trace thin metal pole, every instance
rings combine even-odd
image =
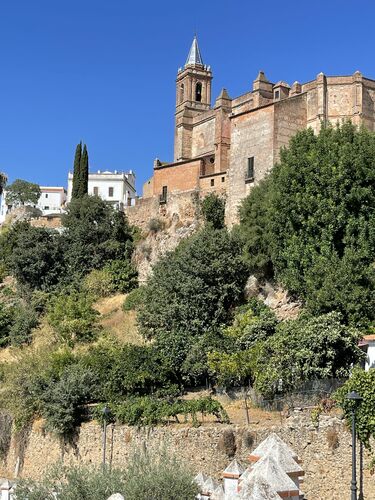
[[[102,462],[103,472],[105,471],[106,453],[106,439],[107,423],[105,418],[103,421],[103,444],[102,449],[103,453]]]
[[[353,410],[352,415],[352,470],[351,493],[351,500],[357,500],[357,491],[356,468],[356,429],[355,410]]]

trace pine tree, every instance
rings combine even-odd
[[[72,195],[72,199],[80,198],[81,196],[81,177],[80,172],[81,168],[82,146],[82,142],[80,142],[76,147],[74,162],[73,178]]]
[[[89,170],[88,159],[88,154],[86,144],[85,144],[83,148],[82,157],[81,155],[80,164],[80,197],[82,197],[86,194],[88,193],[88,174]]]

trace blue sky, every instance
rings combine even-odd
[[[370,78],[375,79],[374,36],[375,2],[362,0],[319,0],[294,2],[237,0],[204,0],[191,2],[162,0],[156,1],[101,0],[0,0],[0,171],[6,171],[11,180],[22,178],[44,185],[66,185],[67,173],[72,166],[75,146],[82,139],[88,146],[91,169],[132,169],[136,172],[138,189],[152,173],[152,163],[156,156],[165,161],[173,160],[173,137],[176,71],[184,63],[196,29],[200,47],[205,64],[211,65],[213,72],[213,100],[225,86],[231,96],[237,96],[249,90],[258,71],[262,69],[271,81],[285,80],[290,83],[312,80],[321,70],[327,74],[351,74],[357,69]]]

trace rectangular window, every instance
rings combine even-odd
[[[113,197],[114,192],[114,188],[113,187],[109,187],[108,190],[108,195],[109,197]]]
[[[44,210],[49,210],[49,206],[44,206]]]
[[[211,179],[211,186],[214,186],[214,179]]]
[[[222,177],[221,180],[223,182],[225,182],[225,177]]]
[[[167,186],[163,186],[162,189],[162,194],[159,195],[159,202],[162,204],[167,202]]]
[[[48,193],[46,193],[45,196],[45,198],[48,198]]]
[[[245,180],[248,181],[250,181],[254,180],[254,157],[251,157],[247,159],[247,167]]]
[[[275,92],[274,98],[275,100],[279,100],[280,96],[280,92],[281,91],[277,90]]]
[[[93,190],[93,194],[96,196],[98,196],[98,191],[99,193],[98,187],[94,187]]]

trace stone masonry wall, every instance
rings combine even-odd
[[[130,452],[145,443],[147,447],[154,449],[164,444],[178,455],[196,473],[200,471],[220,478],[221,473],[231,460],[220,445],[224,431],[234,431],[236,442],[236,458],[245,464],[252,450],[271,432],[275,432],[298,453],[305,471],[305,478],[302,488],[307,500],[341,500],[350,496],[351,463],[351,436],[339,419],[334,417],[322,417],[318,428],[311,424],[311,418],[297,415],[287,419],[280,425],[266,428],[257,422],[246,426],[209,425],[196,428],[176,425],[139,430],[123,426],[109,426],[107,436],[107,457],[113,466],[125,467]],[[102,456],[102,431],[99,425],[92,423],[83,425],[74,447],[62,448],[57,440],[42,430],[40,425],[35,425],[28,438],[26,449],[21,460],[23,464],[20,476],[31,478],[39,478],[49,466],[62,459],[64,463],[77,462],[100,464]],[[12,476],[18,459],[14,438],[8,456],[0,473],[8,477]],[[366,467],[364,473],[364,491],[366,500],[375,499],[375,480]],[[365,468],[370,458],[365,454]]]
[[[230,157],[230,167],[228,173],[227,193],[226,216],[227,222],[231,225],[237,221],[237,213],[238,207],[241,201],[249,192],[249,184],[245,184],[245,176],[247,165],[247,159],[254,156],[254,165],[255,183],[259,182],[273,166],[273,145],[274,123],[274,106],[267,106],[256,111],[248,113],[232,118],[232,127]]]

